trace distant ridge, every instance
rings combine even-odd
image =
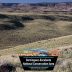
[[[55,3],[57,2],[53,3],[47,3],[49,2],[45,3],[47,2],[42,3],[44,2],[40,3],[27,3],[29,4],[25,3],[0,3],[0,11],[13,12],[35,12],[39,13],[37,12],[41,13],[39,12],[43,13],[47,13],[49,11],[70,11],[71,13],[72,9],[72,2],[61,2]]]

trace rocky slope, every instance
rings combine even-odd
[[[0,3],[0,11],[4,11],[13,12],[34,12],[39,13],[37,12],[42,13],[47,13],[49,11],[72,11],[72,2],[65,2],[61,3],[41,3],[29,4],[15,3]]]

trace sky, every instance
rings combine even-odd
[[[72,0],[0,0],[0,3],[33,3],[46,2],[72,2]]]

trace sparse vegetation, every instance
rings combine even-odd
[[[0,19],[8,18],[8,16],[6,15],[0,14]]]
[[[24,69],[23,71],[22,66],[19,59],[18,54],[27,53],[29,53],[30,52],[30,49],[37,49],[41,50],[44,49],[49,52],[47,53],[50,55],[59,55],[56,65],[53,71],[46,71],[49,72],[72,72],[72,7],[72,3],[68,2],[69,3],[45,3],[29,4],[25,4],[25,5],[17,3],[8,4],[2,3],[0,5],[1,6],[0,9],[1,13],[0,11],[0,72],[24,72]],[[29,51],[26,51],[27,48]],[[34,54],[32,53],[33,56],[35,53],[34,51]]]
[[[32,17],[28,16],[25,16],[21,18],[23,19],[21,20],[25,21],[34,20]]]
[[[4,67],[7,70],[21,72],[25,72],[22,69],[21,65],[18,58],[15,56],[14,55],[6,57],[7,56],[3,57],[2,55],[14,54],[23,53],[26,51],[23,49],[32,48],[46,48],[44,49],[48,50],[56,48],[60,48],[61,50],[61,55],[59,56],[59,60],[57,62],[56,66],[54,70],[54,72],[71,72],[72,70],[71,58],[72,54],[72,47],[65,48],[65,46],[69,46],[72,45],[72,27],[71,29],[72,23],[72,16],[68,15],[67,16],[65,15],[54,15],[56,14],[50,15],[34,15],[36,14],[29,15],[31,14],[26,15],[22,14],[24,15],[12,15],[4,14],[6,15],[3,15],[7,17],[0,18],[0,60],[3,61],[4,58],[6,58],[6,61],[5,59],[2,65],[0,64],[0,68],[1,68],[2,72]],[[69,59],[69,60],[67,59],[68,57]],[[1,64],[2,62],[0,62]]]
[[[20,20],[16,18],[18,17],[13,17],[15,18],[9,21],[5,21],[4,23],[4,20],[2,24],[0,24],[0,30],[11,30],[16,29],[20,27],[24,27],[24,25],[19,21]]]
[[[0,49],[3,49],[10,48],[14,46],[21,45],[34,42],[42,40],[45,40],[58,37],[69,35],[72,35],[72,27],[71,29],[72,21],[70,20],[72,17],[69,15],[70,16],[66,15],[68,16],[64,15],[58,15],[54,14],[50,15],[40,14],[42,15],[34,14],[29,14],[25,15],[25,14],[20,15],[19,13],[19,15],[13,14],[15,15],[5,14],[4,15],[4,16],[8,17],[4,19],[0,19]]]

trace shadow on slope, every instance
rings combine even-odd
[[[0,24],[0,30],[9,30],[16,29],[21,27],[25,27],[24,26],[20,21],[11,20],[10,22],[4,24]]]
[[[8,18],[8,16],[3,14],[0,14],[0,19]]]

